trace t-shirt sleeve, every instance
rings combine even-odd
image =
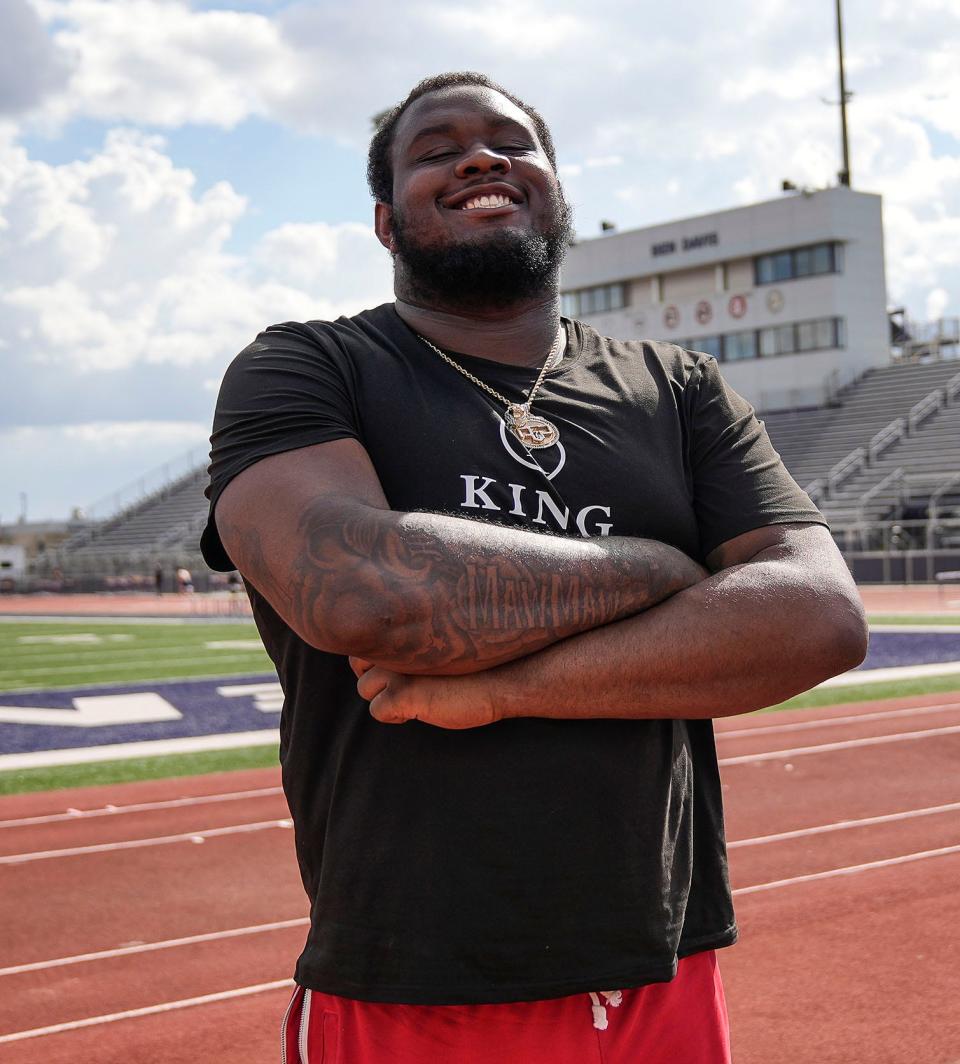
[[[768,525],[793,522],[827,524],[821,513],[788,472],[774,448],[762,422],[758,420],[751,405],[725,383],[713,356],[699,355],[688,385],[690,429],[690,447],[695,510],[699,527],[702,553],[706,555],[726,541],[751,530]]]
[[[222,382],[215,411],[210,451],[209,484],[205,492],[210,503],[207,523],[201,538],[201,550],[206,561],[214,570],[227,571],[235,568],[222,544],[214,520],[214,509],[223,490],[240,472],[267,456],[342,438],[360,438],[348,358],[331,339],[312,324],[289,323],[268,328],[231,363]]]

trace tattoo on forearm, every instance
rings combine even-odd
[[[361,656],[411,672],[476,670],[528,654],[557,641],[641,611],[690,583],[679,576],[676,561],[665,559],[663,545],[604,541],[565,541],[561,551],[555,537],[539,536],[540,549],[518,548],[511,529],[483,524],[481,533],[456,539],[430,527],[430,521],[464,520],[434,515],[403,515],[379,510],[331,508],[329,499],[318,499],[301,514],[293,559],[287,549],[283,563],[258,529],[249,523],[231,524],[218,513],[219,532],[244,577],[296,631],[321,648]]]
[[[468,630],[518,631],[532,629],[542,629],[552,632],[572,627],[578,630],[595,627],[621,612],[624,607],[623,597],[617,589],[597,589],[578,575],[530,574],[526,580],[519,574],[504,572],[502,566],[495,563],[479,565],[468,563],[458,585],[457,605]]]
[[[638,565],[635,560],[627,573],[608,563],[602,579],[588,566],[577,572],[555,571],[547,551],[541,561],[478,542],[458,551],[428,529],[385,524],[382,512],[358,512],[339,520],[332,517],[328,502],[320,501],[304,511],[299,526],[302,548],[289,583],[282,589],[284,611],[298,630],[317,634],[319,645],[336,645],[338,628],[355,611],[369,619],[369,603],[376,603],[381,619],[366,628],[370,645],[352,645],[348,651],[415,671],[437,669],[460,661],[493,664],[527,653],[568,636],[626,616],[665,597],[667,577],[652,560]],[[261,571],[269,574],[269,561],[261,543],[250,538],[244,543]],[[268,599],[280,583],[269,575],[262,590]]]

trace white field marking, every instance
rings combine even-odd
[[[100,762],[137,757],[163,756],[168,754],[241,748],[247,746],[279,744],[279,729],[268,729],[255,731],[111,744],[98,746],[36,751],[14,754],[0,755],[0,771],[29,768]]]
[[[113,634],[102,636],[95,633],[79,633],[75,634],[46,635],[32,636],[21,636],[17,638],[16,642],[23,645],[44,644],[76,644],[99,645],[105,642],[126,642],[134,640],[134,636],[127,634]]]
[[[16,1032],[0,1036],[0,1044],[38,1037],[150,1015],[169,1012],[184,1008],[232,999],[293,986],[293,979],[284,979],[156,1005],[52,1025],[45,1027]]]
[[[258,650],[263,649],[263,643],[258,639],[239,639],[235,640],[225,640],[206,642],[204,645],[206,649],[217,650],[221,649],[234,650],[245,650],[249,649]]]
[[[849,740],[803,747],[719,759],[718,763],[723,766],[769,760],[784,759],[812,754],[816,754],[865,746],[924,739],[943,735],[960,733],[960,725],[946,727]]]
[[[0,691],[0,698],[13,697],[22,693],[34,693],[38,691],[82,691],[87,689],[101,693],[109,689],[122,687],[127,688],[134,682],[141,686],[157,686],[209,681],[214,682],[222,677],[195,676],[191,677],[138,677],[133,680],[119,680],[58,683],[30,684],[8,689],[0,673],[0,682],[5,686]],[[247,677],[258,680],[269,674],[264,668],[253,672],[241,671],[231,678],[239,680]],[[213,656],[207,660],[222,664],[225,659]]]
[[[797,731],[829,726],[836,726],[861,722],[900,717],[917,716],[953,710],[960,711],[960,701],[926,706],[917,706],[859,714],[845,715],[771,726],[759,725],[755,727],[728,731],[716,731],[715,736],[717,740],[731,738],[737,738]]]
[[[844,821],[728,842],[727,848],[732,849],[764,844],[849,829],[899,821],[960,810],[960,802],[853,820]]]
[[[0,969],[0,977],[20,974],[76,964],[184,946],[309,925],[310,917],[301,917],[281,921],[189,936],[173,939],[139,944],[49,960],[22,964]]]
[[[27,852],[0,856],[0,864],[23,864],[41,860],[52,859],[172,844],[185,841],[194,842],[201,842],[207,839],[236,834],[249,833],[279,828],[292,828],[292,821],[286,818],[272,820],[180,833],[174,835],[142,838],[117,842],[96,844],[52,850]]]
[[[0,724],[5,723],[79,728],[181,720],[183,715],[157,692],[140,692],[130,694],[82,696],[72,698],[74,709],[64,709],[18,706],[0,706]]]
[[[70,809],[64,812],[4,820],[0,821],[0,829],[66,821],[76,821],[105,816],[113,816],[130,813],[191,806],[280,795],[284,792],[281,786],[185,797],[121,805],[110,805],[89,809]]]
[[[218,687],[217,692],[220,696],[229,698],[240,697],[253,697],[255,708],[264,713],[278,712],[282,710],[284,699],[282,688],[279,682],[269,682],[267,683],[239,684]]]
[[[736,896],[777,889],[799,883],[850,875],[869,870],[893,866],[960,852],[960,844],[936,849],[909,854],[821,872],[807,874],[780,880],[734,889],[731,893]]]
[[[16,668],[9,670],[14,675],[19,677],[33,673],[47,674],[101,670],[108,665],[114,669],[124,669],[139,668],[143,666],[155,665],[157,656],[167,653],[174,655],[183,652],[183,647],[157,648],[149,659],[119,660],[114,658],[96,663],[49,667],[39,666],[31,668]],[[229,661],[248,661],[248,655],[207,655],[201,658],[183,658],[176,661],[176,665],[210,664],[214,661],[218,666]],[[137,647],[138,652],[147,648]],[[263,651],[265,657],[267,652]]]
[[[856,669],[830,678],[815,686],[813,690],[862,684],[868,684],[918,678],[953,675],[960,672],[960,661],[946,661],[937,663],[870,669]]]

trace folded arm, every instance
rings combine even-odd
[[[705,570],[681,552],[660,542],[618,537],[579,539],[551,536],[454,517],[391,511],[367,453],[356,440],[344,439],[265,458],[234,478],[218,500],[215,517],[222,542],[237,568],[304,640],[324,651],[354,655],[408,674],[452,674],[479,671],[532,653],[568,637],[612,623],[646,609],[705,577]]]
[[[560,642],[526,658],[473,676],[426,678],[403,676],[355,662],[361,694],[370,700],[373,716],[391,724],[415,718],[445,727],[469,727],[519,715],[574,719],[592,717],[722,717],[777,703],[861,662],[866,650],[866,626],[859,595],[827,529],[814,525],[780,525],[758,529],[723,544],[709,559],[715,574],[641,614]]]

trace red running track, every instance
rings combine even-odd
[[[958,928],[960,921],[960,695],[939,696],[727,719],[717,724],[741,943],[720,954],[731,1012],[736,1064],[956,1064],[960,1059]],[[0,799],[0,919],[5,930],[0,965],[0,1060],[14,1064],[228,1061],[232,1064],[264,1064],[278,1059],[278,1025],[290,991],[287,983],[305,932],[306,905],[296,868],[287,813],[275,770],[265,770]]]

